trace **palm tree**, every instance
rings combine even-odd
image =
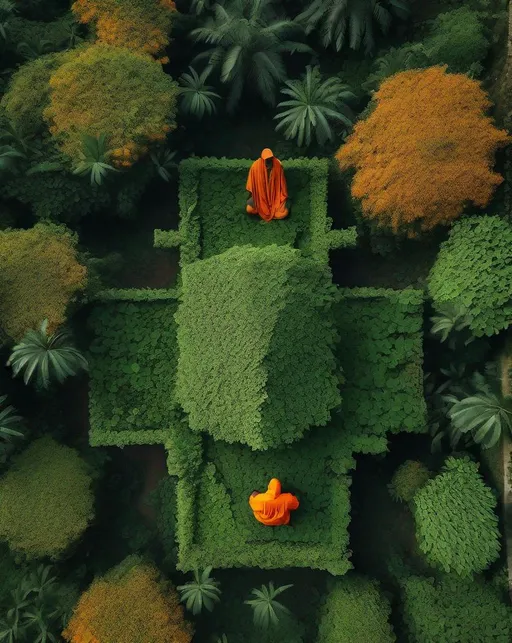
[[[456,333],[468,328],[470,321],[465,308],[459,304],[455,303],[447,303],[439,305],[437,314],[431,318],[433,325],[430,332],[435,336],[439,336],[441,342],[445,342],[452,333]],[[466,343],[468,343],[475,338],[471,336]]]
[[[348,38],[350,47],[355,50],[364,43],[366,52],[370,53],[374,48],[374,21],[383,33],[387,32],[391,24],[393,17],[405,18],[408,13],[407,0],[313,0],[305,10],[297,17],[297,21],[306,25],[306,33],[310,33],[322,23],[323,41],[324,46],[333,46],[339,52]]]
[[[502,398],[500,394],[496,393],[480,373],[475,373],[472,380],[472,390],[469,395],[447,395],[443,398],[448,407],[447,414],[451,422],[451,438],[452,446],[457,444],[462,436],[469,434],[474,442],[481,445],[485,449],[490,448],[496,444],[506,430],[512,435],[512,413],[510,401]]]
[[[296,139],[298,146],[310,146],[314,134],[319,144],[323,145],[334,138],[331,126],[332,121],[341,122],[345,128],[349,128],[353,122],[353,115],[347,103],[356,98],[350,90],[339,78],[333,77],[323,80],[318,68],[312,68],[308,65],[305,76],[301,80],[287,80],[281,93],[291,98],[278,104],[277,108],[284,108],[274,118],[280,120],[276,127],[276,131],[283,130],[286,139]]]
[[[170,177],[170,172],[177,167],[174,157],[176,156],[176,152],[165,148],[162,148],[158,150],[152,150],[150,153],[150,158],[153,163],[158,175],[165,181],[169,183]]]
[[[13,448],[15,439],[24,439],[25,436],[23,432],[19,430],[22,426],[23,420],[20,416],[16,415],[15,408],[11,405],[2,408],[8,396],[4,395],[0,397],[0,463],[4,462]]]
[[[82,135],[82,160],[74,171],[74,174],[83,175],[90,175],[91,185],[101,185],[108,172],[115,172],[119,171],[106,162],[109,152],[106,134],[101,134],[97,138],[87,134]]]
[[[298,23],[285,19],[279,19],[274,11],[273,0],[229,0],[225,6],[216,3],[213,17],[209,17],[203,26],[191,32],[191,36],[197,41],[211,46],[208,50],[196,56],[193,62],[206,58],[209,66],[220,71],[220,81],[230,85],[227,106],[229,112],[233,111],[239,101],[245,86],[253,87],[262,99],[273,106],[278,85],[286,80],[286,72],[282,54],[298,52],[312,52],[309,47],[294,38],[303,30]]]
[[[187,609],[191,611],[194,615],[201,613],[203,607],[209,611],[213,610],[215,603],[220,602],[220,597],[221,591],[219,588],[219,583],[209,576],[212,571],[212,567],[207,567],[201,574],[198,570],[194,571],[194,580],[177,587],[181,595],[181,602],[185,603]]]
[[[62,330],[49,335],[47,331],[48,325],[47,319],[42,322],[39,330],[29,330],[19,344],[15,345],[7,364],[13,367],[13,377],[23,372],[25,385],[35,378],[37,384],[47,389],[53,380],[63,382],[68,376],[75,376],[81,369],[86,370],[88,366],[86,359],[71,343],[69,333]]]
[[[189,73],[184,73],[180,78],[180,92],[181,98],[180,107],[183,112],[201,119],[205,114],[210,115],[216,112],[216,108],[215,99],[219,99],[220,95],[213,91],[213,87],[205,83],[211,71],[211,67],[207,67],[200,75],[191,67],[189,67]]]
[[[276,597],[294,585],[290,584],[275,588],[272,581],[267,585],[262,585],[260,589],[252,589],[251,594],[255,597],[244,602],[253,608],[253,617],[255,625],[264,629],[268,629],[271,625],[275,626],[278,624],[281,617],[290,615],[291,613],[283,604],[276,600]]]

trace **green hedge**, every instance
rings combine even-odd
[[[326,425],[332,409],[340,405],[339,387],[340,377],[333,351],[336,339],[331,309],[335,293],[329,269],[314,259],[304,258],[299,251],[286,246],[271,245],[264,248],[236,247],[209,259],[184,266],[182,274],[182,297],[177,314],[179,357],[176,394],[194,431],[205,430],[217,439],[247,444],[256,449],[266,449],[299,439],[310,426]]]
[[[331,231],[332,220],[327,216],[327,184],[328,162],[324,159],[299,159],[283,161],[291,203],[291,212],[289,218],[265,224],[258,216],[249,216],[245,209],[248,195],[245,188],[248,171],[253,161],[246,159],[189,158],[181,162],[179,195],[180,209],[180,221],[179,232],[155,230],[155,246],[160,247],[174,247],[180,244],[182,265],[221,253],[235,245],[262,246],[272,244],[296,246],[316,255],[321,261],[328,262],[328,250],[332,248],[354,246],[356,239],[355,228],[338,231]]]
[[[334,310],[340,338],[338,350],[346,382],[342,389],[343,404],[341,413],[344,429],[354,436],[363,435],[385,437],[387,433],[412,432],[426,432],[426,408],[423,394],[422,305],[422,293],[414,290],[399,291],[367,288],[341,289],[341,300]]]
[[[447,241],[442,244],[438,256],[429,276],[429,292],[436,308],[448,302],[458,304],[465,308],[470,322],[469,327],[476,336],[493,335],[508,327],[512,319],[512,301],[511,294],[512,272],[512,225],[498,216],[480,216],[469,218],[465,218],[454,224]]]
[[[416,523],[417,535],[420,549],[431,563],[447,572],[453,571],[465,577],[484,570],[498,557],[500,546],[500,535],[498,527],[498,519],[495,512],[497,501],[491,489],[485,485],[478,471],[478,465],[466,457],[462,458],[449,457],[445,462],[442,472],[430,481],[415,494],[412,505]]]
[[[326,601],[321,610],[317,643],[394,643],[396,639],[389,621],[391,609],[388,601],[380,592],[378,582],[359,576],[350,574],[344,578],[336,580],[329,592]]]
[[[402,584],[403,602],[403,617],[410,641],[417,643],[509,643],[512,639],[512,612],[509,605],[503,603],[494,587],[480,579],[463,579],[454,575],[447,575],[438,580],[413,576],[407,578]]]
[[[245,446],[207,439],[205,464],[197,478],[179,479],[177,489],[179,568],[186,571],[211,565],[215,568],[236,567],[257,567],[264,568],[305,567],[327,570],[333,574],[342,575],[350,568],[348,528],[350,506],[348,469],[356,465],[352,457],[353,445],[336,426],[312,432],[292,447],[256,452]],[[264,491],[271,477],[279,477],[285,491],[296,493],[301,505],[292,515],[292,527],[269,528],[256,521],[248,504],[250,493],[256,489]]]

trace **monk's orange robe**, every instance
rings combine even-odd
[[[254,206],[247,205],[247,212],[250,214],[259,214],[261,218],[267,221],[285,218],[288,214],[288,210],[286,207],[286,202],[288,198],[287,186],[283,168],[281,162],[272,155],[272,167],[270,173],[270,177],[265,164],[265,160],[262,157],[253,163],[250,169],[246,185],[246,190],[250,192],[253,200]]]
[[[249,498],[249,504],[257,520],[265,525],[274,526],[290,524],[290,511],[295,510],[299,507],[299,502],[296,496],[290,493],[281,493],[281,484],[279,480],[274,478],[270,482],[266,492],[258,494]]]

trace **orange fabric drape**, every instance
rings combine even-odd
[[[282,218],[287,215],[286,204],[288,196],[286,181],[282,165],[278,159],[272,156],[272,168],[269,176],[263,158],[256,160],[252,165],[249,171],[246,188],[251,194],[254,202],[254,208],[261,218],[268,221],[274,218]]]
[[[290,511],[299,508],[299,501],[292,493],[281,493],[281,483],[275,478],[270,481],[266,492],[258,494],[249,498],[249,504],[253,512],[256,519],[263,524],[270,526],[287,525],[290,521]]]

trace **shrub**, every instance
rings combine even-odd
[[[0,325],[9,336],[15,339],[21,338],[27,329],[38,327],[42,320],[48,319],[50,333],[65,321],[67,308],[78,292],[84,289],[86,284],[86,268],[79,263],[76,248],[77,238],[65,228],[47,224],[38,224],[29,230],[15,229],[0,231],[0,297],[2,304],[0,315]]]
[[[256,449],[265,449],[299,439],[309,427],[326,424],[330,417],[330,411],[340,403],[336,363],[332,352],[336,338],[331,313],[333,294],[329,271],[314,260],[302,258],[298,250],[276,245],[263,248],[235,247],[221,255],[183,267],[183,298],[176,314],[179,356],[176,393],[194,431],[206,430],[217,439],[247,444]]]
[[[510,298],[510,285],[512,281],[512,224],[497,216],[482,216],[462,220],[454,225],[447,240],[441,244],[439,253],[428,279],[429,293],[438,312],[447,303],[459,305],[466,311],[470,330],[477,336],[496,334],[508,327],[512,319],[512,302]]]
[[[500,536],[498,526],[498,519],[495,513],[496,499],[490,488],[485,485],[478,471],[478,466],[467,457],[459,459],[450,456],[445,462],[442,472],[416,493],[412,504],[420,550],[425,554],[429,562],[447,572],[453,571],[462,576],[468,576],[486,569],[498,556],[500,548]]]
[[[467,73],[478,68],[485,58],[490,45],[480,14],[467,7],[463,6],[458,9],[438,15],[433,24],[430,35],[424,42],[426,52],[432,65],[444,64],[448,65],[448,71],[453,72]]]
[[[391,495],[395,500],[409,503],[414,497],[417,492],[427,483],[431,476],[430,472],[424,464],[418,461],[406,460],[395,472],[391,482],[388,487]]]
[[[421,643],[460,643],[464,642],[479,643],[507,643],[512,638],[512,619],[510,607],[501,601],[497,591],[489,584],[480,579],[465,579],[452,575],[447,575],[438,580],[410,576],[402,583],[404,620],[410,639]]]
[[[393,643],[396,639],[389,621],[391,609],[389,603],[380,593],[378,582],[350,574],[345,577],[334,582],[321,609],[317,643]]]
[[[147,151],[147,145],[152,142],[165,140],[167,133],[174,129],[178,86],[162,69],[161,65],[146,55],[108,45],[100,44],[74,50],[66,62],[53,73],[50,80],[51,94],[49,106],[44,110],[44,116],[48,123],[52,134],[59,140],[61,148],[70,158],[77,162],[82,145],[82,134],[97,136],[104,133],[108,136],[113,159],[118,165],[128,167]],[[108,83],[103,82],[108,77]]]
[[[185,621],[183,611],[176,591],[170,584],[163,581],[155,567],[134,556],[128,558],[102,578],[97,578],[82,595],[74,610],[73,615],[63,634],[64,639],[72,643],[84,643],[95,641],[106,643],[189,643],[193,637],[191,625]]]
[[[335,307],[336,324],[340,337],[338,356],[344,372],[345,382],[342,388],[343,403],[341,413],[343,431],[353,436],[378,436],[384,439],[388,433],[426,432],[426,408],[423,394],[422,303],[422,293],[414,290],[395,291],[391,290],[366,288],[355,288],[341,290],[341,301]]]
[[[491,106],[488,98],[477,82],[459,74],[447,74],[444,67],[432,67],[427,69],[405,71],[385,80],[374,96],[376,106],[367,119],[356,124],[353,133],[339,150],[336,157],[342,169],[355,168],[351,190],[353,198],[361,199],[363,216],[381,226],[413,236],[442,224],[447,225],[459,216],[468,202],[483,207],[489,202],[495,188],[504,179],[491,169],[495,150],[509,141],[506,131],[496,129],[484,112]]]
[[[94,514],[93,509],[94,500],[88,467],[75,450],[57,443],[49,436],[37,440],[13,460],[12,466],[0,481],[0,538],[6,540],[12,550],[24,554],[29,558],[49,557],[55,559],[61,556],[73,542],[80,538]]]

